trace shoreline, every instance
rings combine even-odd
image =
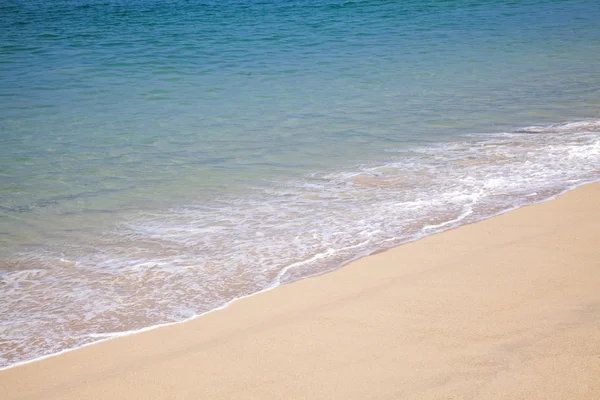
[[[138,216],[114,214],[110,229],[90,230],[82,225],[81,231],[38,230],[39,243],[27,248],[24,235],[23,252],[11,247],[2,266],[5,290],[0,309],[7,329],[0,356],[0,369],[86,345],[173,321],[180,322],[230,304],[232,300],[300,279],[332,271],[356,259],[449,229],[482,220],[517,207],[543,201],[572,186],[598,180],[596,157],[599,121],[594,119],[520,128],[512,133],[465,134],[448,141],[419,146],[407,145],[411,150],[370,165],[358,164],[350,169],[337,166],[333,172],[314,171],[297,180],[269,182],[251,196],[225,196],[213,203],[193,202],[186,207],[160,210],[156,216],[142,212]],[[72,216],[83,221],[95,214],[86,211]],[[29,214],[44,226],[48,219]]]
[[[456,225],[448,224],[448,228],[419,236],[389,247],[374,251],[367,254],[360,254],[353,258],[330,270],[313,275],[306,276],[289,283],[284,283],[278,282],[267,287],[261,290],[247,295],[235,298],[218,307],[180,321],[175,321],[152,325],[133,330],[118,332],[111,332],[104,334],[94,334],[98,336],[105,336],[107,337],[75,347],[67,348],[57,352],[30,359],[23,360],[7,366],[0,366],[0,372],[24,365],[40,361],[91,346],[123,337],[137,334],[175,325],[188,323],[211,313],[226,309],[234,303],[278,288],[282,286],[292,284],[302,280],[314,278],[322,275],[331,273],[343,268],[350,264],[367,257],[386,252],[398,247],[421,240],[430,236],[438,235],[463,226],[474,224],[523,208],[551,201],[568,192],[583,186],[595,184],[600,184],[600,181],[582,183],[566,188],[555,195],[532,203],[527,203],[515,206],[475,221]]]
[[[353,288],[345,288],[354,295],[359,295],[364,289],[353,287],[358,283],[367,282],[366,288],[375,281],[383,279],[380,270],[377,277],[371,277],[365,272],[370,268],[383,268],[393,281],[402,281],[408,272],[427,275],[428,271],[426,267],[427,263],[400,267],[402,271],[394,270],[387,264],[401,253],[407,253],[418,261],[433,257],[439,262],[444,260],[444,254],[439,255],[428,254],[432,248],[443,247],[444,242],[459,239],[465,235],[465,231],[488,229],[487,225],[495,226],[498,231],[499,220],[508,219],[523,218],[540,213],[540,209],[555,208],[562,209],[559,213],[567,212],[562,204],[567,202],[564,198],[575,199],[571,202],[583,202],[585,195],[580,193],[588,192],[587,196],[595,196],[596,204],[600,198],[600,183],[590,183],[573,189],[569,189],[552,199],[506,211],[500,214],[475,223],[464,225],[418,239],[418,240],[360,258],[331,272],[293,282],[293,284],[285,285],[263,291],[234,301],[225,306],[185,321],[150,327],[128,333],[124,333],[118,337],[91,343],[75,349],[68,350],[18,364],[14,364],[0,370],[0,388],[6,385],[7,393],[15,394],[15,398],[27,398],[27,395],[22,396],[9,388],[21,388],[31,390],[30,386],[22,386],[30,372],[34,372],[41,380],[42,385],[37,388],[46,387],[59,387],[63,386],[46,380],[44,369],[58,370],[53,375],[60,376],[59,382],[64,381],[72,382],[88,373],[80,368],[76,368],[79,362],[89,359],[89,357],[100,358],[102,361],[89,367],[100,373],[116,368],[124,363],[129,365],[133,364],[146,370],[152,370],[152,354],[156,357],[176,353],[181,358],[186,358],[184,354],[175,350],[178,344],[170,342],[170,335],[174,334],[184,337],[183,343],[193,347],[192,342],[200,343],[203,339],[190,337],[191,332],[198,332],[200,327],[207,325],[211,334],[211,341],[222,342],[232,338],[231,333],[241,330],[246,331],[253,327],[257,330],[256,320],[275,318],[282,318],[289,323],[294,322],[281,316],[291,311],[300,313],[302,318],[306,323],[315,324],[314,318],[322,312],[323,306],[330,305],[332,293],[337,293],[342,298],[346,298],[349,294],[338,287],[352,281]],[[303,309],[302,297],[297,295],[307,288],[314,292],[315,287],[324,288],[325,295],[318,291],[313,293],[317,298],[311,300],[315,307],[314,311],[317,315],[302,313]],[[112,353],[115,349],[126,350],[128,362],[121,360],[116,360],[107,353]],[[307,340],[294,343],[299,347],[306,346],[310,347],[315,345],[314,341]],[[227,332],[215,325],[215,321],[222,322],[229,328],[229,335],[218,335]],[[159,342],[163,344],[170,343],[164,351],[157,350],[155,346],[149,344]],[[600,211],[596,205],[590,204],[588,212],[594,212],[596,216],[600,215]],[[105,382],[115,379],[120,380],[118,376],[113,376],[109,379],[105,374],[100,381]],[[256,311],[252,308],[258,304],[266,306],[266,310]],[[478,234],[468,238],[476,243],[480,239]],[[463,243],[460,252],[466,252],[470,246]],[[80,389],[84,391],[91,385],[76,385]],[[568,209],[570,216],[577,215],[577,210]],[[63,398],[67,392],[57,393],[57,398]],[[131,372],[131,368],[120,368],[124,373]],[[137,353],[132,350],[127,350],[130,346],[141,351]],[[450,249],[454,256],[462,256],[454,250]],[[146,366],[142,368],[143,360],[150,361]],[[360,345],[364,342],[359,340],[352,344]],[[504,231],[511,231],[511,226],[506,226]],[[405,315],[406,310],[395,310]],[[363,313],[364,318],[369,319],[368,314]],[[164,398],[168,397],[169,393],[165,391]],[[504,232],[500,229],[499,235],[503,236]],[[543,220],[535,223],[543,225]],[[244,340],[244,335],[236,340]],[[80,372],[74,374],[73,368]],[[525,226],[526,231],[532,227]],[[588,242],[594,238],[587,237]],[[206,393],[202,391],[198,392],[196,387],[196,393]],[[451,265],[452,253],[449,257]],[[421,303],[427,299],[419,299]],[[394,327],[400,331],[402,327]],[[139,386],[138,390],[146,390]],[[415,247],[420,249],[415,253]],[[530,260],[534,265],[536,260]],[[585,200],[592,203],[594,200]],[[212,311],[221,311],[214,314]],[[241,335],[232,335],[236,338]],[[497,249],[492,245],[492,250]],[[152,371],[147,372],[152,376]],[[480,246],[486,246],[485,242]],[[378,298],[378,301],[386,302]],[[239,311],[244,308],[244,312]]]

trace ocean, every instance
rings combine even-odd
[[[162,324],[183,321],[223,307],[235,300],[297,280],[331,271],[357,258],[416,239],[551,198],[571,188],[600,179],[600,3],[596,0],[409,0],[399,1],[269,0],[223,1],[165,0],[3,0],[0,11],[0,369]]]

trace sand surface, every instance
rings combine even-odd
[[[600,183],[578,188],[549,202],[522,208],[494,218],[439,234],[359,260],[335,272],[297,282],[235,303],[228,308],[185,323],[113,340],[0,372],[0,399],[413,399],[600,399]]]

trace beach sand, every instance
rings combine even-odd
[[[304,280],[235,302],[230,307],[187,322],[112,340],[0,372],[0,399],[406,399],[600,399],[600,184],[591,184],[575,189],[551,201],[526,207],[358,260],[335,272]]]

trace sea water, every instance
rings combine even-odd
[[[598,0],[405,0],[401,1],[271,0],[222,1],[190,0],[4,0],[0,7],[0,368],[159,324],[181,321],[221,307],[238,298],[336,268],[360,256],[539,201],[600,177],[600,8]]]

